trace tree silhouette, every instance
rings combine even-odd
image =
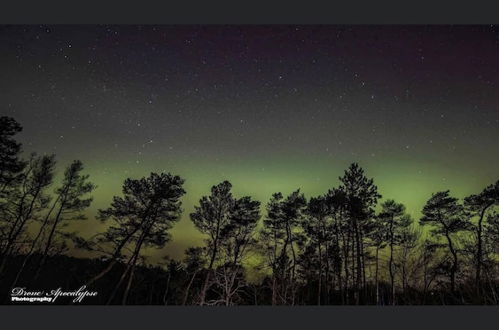
[[[494,264],[496,265],[495,261],[499,252],[499,245],[496,243],[499,242],[499,212],[490,212],[487,217],[484,227],[484,247],[491,255],[488,262],[492,265],[489,267],[492,271],[495,270]],[[494,272],[488,276],[489,281],[494,275]]]
[[[272,299],[273,304],[277,304],[279,298],[280,303],[287,303],[288,299],[294,306],[295,298],[295,281],[297,261],[297,257],[296,244],[300,242],[301,237],[297,232],[303,218],[306,207],[306,199],[300,190],[296,190],[284,199],[282,193],[274,193],[271,199],[267,206],[268,214],[266,219],[264,219],[264,228],[261,234],[267,252],[269,263],[272,269],[273,278],[272,292],[273,290]]]
[[[263,252],[266,257],[268,265],[271,267],[272,279],[272,305],[278,305],[278,298],[282,303],[285,295],[279,293],[279,286],[285,287],[285,270],[287,262],[287,255],[280,252],[285,240],[286,234],[283,221],[282,220],[283,216],[281,208],[281,204],[283,197],[281,193],[274,193],[266,207],[267,211],[267,215],[263,222],[263,228],[260,233],[260,242],[263,248]]]
[[[364,170],[356,163],[352,163],[345,172],[343,177],[339,178],[342,185],[340,188],[345,192],[346,200],[346,208],[350,229],[350,233],[353,239],[352,254],[356,256],[352,261],[352,275],[355,274],[354,287],[355,300],[356,304],[360,304],[360,289],[365,286],[365,266],[364,237],[367,233],[365,232],[369,225],[369,221],[374,215],[374,207],[381,196],[373,182],[373,179],[368,179],[364,174]]]
[[[80,160],[75,160],[66,168],[61,186],[55,190],[56,198],[52,207],[47,215],[47,220],[52,212],[55,212],[54,217],[48,223],[49,227],[48,235],[43,248],[42,255],[35,274],[35,280],[38,276],[46,261],[51,248],[53,247],[58,228],[64,225],[66,221],[81,220],[87,219],[82,212],[89,207],[92,201],[91,197],[86,198],[86,196],[95,189],[95,185],[88,181],[89,176],[81,174],[83,170],[83,164]]]
[[[184,262],[186,271],[189,279],[182,301],[182,305],[186,305],[188,299],[190,294],[190,290],[198,273],[200,273],[205,266],[206,261],[204,257],[204,253],[203,248],[199,247],[192,247],[186,250],[186,256]]]
[[[8,190],[15,185],[18,178],[18,176],[26,164],[20,157],[21,148],[21,144],[17,142],[13,139],[14,135],[22,131],[21,125],[11,117],[0,116],[0,200],[5,197]]]
[[[215,302],[218,304],[232,305],[240,290],[245,286],[243,263],[249,249],[254,243],[254,234],[257,223],[260,218],[260,202],[251,200],[251,197],[246,196],[234,201],[232,210],[230,212],[230,219],[228,224],[222,229],[221,236],[221,246],[225,260],[222,265],[216,269],[215,276],[220,298]]]
[[[253,235],[259,219],[260,219],[260,202],[251,200],[251,197],[246,196],[239,199],[234,200],[231,211],[228,224],[222,228],[221,233],[222,240],[221,245],[224,251],[225,257],[225,264],[240,265],[245,255],[250,244],[254,242]]]
[[[326,195],[326,202],[328,209],[328,213],[332,220],[332,237],[330,255],[332,259],[333,268],[335,271],[342,304],[349,300],[349,261],[350,251],[349,247],[350,243],[351,231],[350,225],[347,219],[347,196],[343,187],[330,189]]]
[[[315,198],[311,198],[308,204],[306,212],[308,216],[303,223],[304,232],[308,238],[308,246],[312,255],[307,258],[308,260],[313,259],[317,259],[317,266],[318,270],[317,275],[317,304],[321,306],[321,301],[323,293],[323,282],[324,272],[326,273],[326,277],[325,281],[327,286],[329,276],[328,275],[330,267],[330,248],[328,243],[333,239],[331,234],[332,228],[329,220],[329,209],[326,201],[326,197],[320,196]]]
[[[199,202],[199,206],[195,206],[195,211],[189,215],[195,226],[204,234],[208,236],[207,240],[208,268],[205,280],[199,299],[199,304],[205,304],[207,291],[214,284],[218,287],[222,297],[217,299],[209,304],[231,304],[233,298],[237,293],[242,281],[237,281],[237,277],[241,277],[242,271],[241,262],[253,238],[253,234],[260,216],[259,209],[260,203],[247,196],[240,199],[235,199],[231,192],[232,185],[227,180],[218,185],[211,187],[211,196],[203,196]]]
[[[219,250],[222,238],[222,233],[225,228],[230,222],[231,210],[233,209],[234,199],[231,193],[232,186],[228,180],[212,187],[210,196],[203,196],[199,202],[199,206],[195,206],[195,211],[189,215],[195,226],[204,234],[208,236],[206,240],[209,258],[208,265],[208,270],[203,288],[200,294],[199,303],[201,305],[205,304],[206,293],[209,287],[210,279],[214,265],[219,255]]]
[[[455,291],[456,274],[459,266],[458,249],[455,236],[459,233],[470,229],[470,224],[464,212],[463,206],[459,204],[457,198],[451,197],[448,190],[433,194],[431,198],[426,203],[422,211],[423,215],[419,223],[432,226],[431,235],[437,239],[442,237],[446,240],[448,249],[452,256],[452,264],[449,272],[449,276],[451,287],[451,292],[454,293]]]
[[[167,275],[166,286],[163,296],[163,303],[164,305],[168,305],[169,301],[171,288],[172,278],[176,278],[178,274],[182,269],[182,263],[173,259],[168,258],[164,258],[167,259],[166,268]],[[176,290],[175,286],[172,290]]]
[[[422,208],[423,216],[416,222],[406,213],[404,205],[391,199],[378,204],[381,197],[375,184],[358,164],[352,163],[344,173],[338,186],[309,199],[298,189],[286,196],[281,193],[274,193],[262,211],[260,203],[249,196],[234,197],[231,182],[225,181],[212,187],[209,195],[201,197],[190,216],[194,225],[205,237],[205,245],[188,247],[178,260],[165,255],[159,263],[150,258],[148,248],[162,250],[170,239],[170,230],[181,217],[184,180],[169,173],[153,173],[140,179],[125,179],[121,196],[115,196],[109,207],[98,211],[97,219],[103,223],[93,235],[87,238],[71,230],[70,221],[83,220],[92,199],[89,195],[95,188],[83,171],[82,161],[75,161],[66,168],[61,183],[52,191],[55,169],[55,156],[32,154],[22,160],[21,145],[13,139],[22,127],[12,118],[0,117],[0,292],[5,292],[6,303],[10,298],[10,292],[15,286],[77,287],[83,284],[104,293],[88,303],[103,304],[120,303],[171,305],[235,305],[420,304],[499,304],[499,209],[499,181],[462,200],[452,197],[448,191],[435,192]],[[74,249],[86,249],[85,257],[72,257]]]
[[[398,232],[399,245],[400,253],[397,259],[397,262],[401,272],[402,296],[405,296],[406,291],[408,288],[408,279],[409,275],[414,274],[408,269],[411,257],[417,247],[420,240],[422,234],[420,229],[413,226],[414,222],[410,216],[406,214],[407,215],[403,216],[399,225]]]
[[[50,202],[50,197],[46,193],[46,189],[52,184],[54,173],[55,159],[54,155],[38,156],[32,154],[23,171],[19,176],[19,180],[20,184],[14,189],[10,191],[7,200],[6,207],[0,209],[1,218],[4,222],[3,226],[6,232],[5,237],[5,242],[2,243],[0,273],[6,265],[7,259],[17,244],[21,248],[28,242],[18,241],[26,230],[28,226],[33,220],[37,220]]]
[[[391,299],[393,305],[395,305],[395,279],[394,258],[395,254],[394,250],[396,245],[400,244],[403,240],[401,231],[411,224],[410,218],[405,214],[405,205],[397,203],[393,200],[387,200],[381,204],[382,210],[378,217],[379,221],[381,221],[386,229],[386,237],[389,248],[389,259],[388,268],[390,277]]]
[[[484,252],[483,245],[483,222],[487,217],[487,212],[495,206],[499,205],[499,180],[493,184],[488,186],[479,194],[466,197],[464,201],[465,207],[472,217],[479,218],[475,227],[476,238],[475,267],[475,284],[478,289],[480,286],[483,263]]]
[[[372,245],[375,249],[375,275],[374,282],[376,293],[376,304],[380,304],[380,288],[379,284],[380,257],[380,253],[387,245],[390,240],[386,221],[380,221],[379,216],[371,219],[368,225],[369,231],[368,237]],[[392,295],[393,298],[393,292]]]
[[[100,244],[111,243],[114,247],[109,265],[100,273],[88,282],[88,286],[109,272],[120,259],[124,257],[122,253],[125,246],[131,245],[132,254],[126,257],[127,261],[126,266],[107,303],[111,303],[121,285],[128,276],[128,281],[121,301],[125,305],[131,286],[138,259],[144,246],[162,248],[170,239],[169,229],[179,220],[181,213],[181,203],[180,199],[185,193],[182,187],[184,180],[169,173],[151,173],[149,177],[145,177],[138,180],[132,179],[126,179],[123,185],[123,197],[114,196],[110,207],[99,211],[99,217],[103,222],[112,221],[111,225],[103,235],[97,239]]]

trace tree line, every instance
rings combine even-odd
[[[279,192],[274,194],[264,206],[250,196],[233,196],[231,182],[225,181],[212,187],[209,194],[201,198],[189,216],[193,224],[206,237],[202,246],[188,248],[182,261],[166,257],[161,264],[151,264],[148,260],[149,249],[162,249],[170,239],[170,230],[181,217],[184,178],[168,173],[153,173],[141,179],[125,179],[120,196],[114,196],[108,208],[98,210],[97,219],[104,223],[105,230],[85,238],[67,228],[71,222],[88,220],[83,213],[92,203],[91,193],[96,187],[84,171],[83,163],[77,159],[68,165],[60,182],[55,183],[56,156],[31,154],[24,160],[21,145],[14,137],[23,129],[12,117],[0,117],[0,288],[7,299],[11,289],[18,286],[37,287],[65,286],[70,289],[83,284],[100,292],[94,304],[230,305],[296,305],[363,304],[388,305],[411,304],[498,304],[499,180],[460,201],[447,190],[432,194],[424,206],[421,219],[412,219],[401,202],[390,199],[383,200],[374,182],[357,163],[352,163],[339,179],[340,184],[319,196],[308,198],[298,189],[286,196]],[[70,250],[91,251],[94,258],[74,258],[67,255]]]

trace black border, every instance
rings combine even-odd
[[[4,306],[0,311],[0,321],[3,329],[7,320],[8,325],[5,329],[100,329],[133,329],[138,330],[161,329],[229,329],[237,330],[290,329],[387,329],[409,330],[434,329],[468,329],[476,330],[484,328],[494,329],[497,325],[498,307],[484,306],[442,306],[426,307],[420,306],[376,307],[348,306],[336,307],[332,306],[283,307],[258,306],[244,307],[209,307],[115,306]]]
[[[0,24],[7,24],[488,24],[499,23],[498,2],[493,0],[456,1],[455,0],[330,0],[209,0],[34,0],[5,0],[0,5]]]
[[[126,0],[13,0],[0,3],[0,24],[488,24],[499,23],[499,1],[470,1],[463,3],[453,0],[417,0],[413,1],[393,0],[295,1],[255,0],[251,1],[231,0],[182,0],[178,1]],[[0,329],[107,329],[132,329],[136,330],[165,329],[284,329],[346,329],[464,329],[497,328],[498,307],[462,306],[353,307],[345,306],[315,307],[232,307],[212,308],[202,307],[113,306],[0,306]]]

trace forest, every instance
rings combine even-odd
[[[494,305],[499,303],[499,180],[461,200],[448,191],[435,191],[425,203],[420,220],[412,218],[401,201],[382,199],[382,193],[360,165],[352,162],[339,179],[340,184],[315,197],[307,197],[298,189],[287,196],[277,191],[268,201],[258,201],[249,196],[233,196],[231,182],[225,181],[212,187],[209,194],[201,198],[188,218],[205,237],[204,245],[188,248],[181,260],[166,257],[158,264],[149,264],[147,250],[164,248],[171,239],[170,231],[183,214],[181,198],[188,193],[184,189],[184,178],[167,172],[157,173],[138,179],[128,177],[108,208],[98,210],[96,217],[107,229],[87,238],[70,229],[74,221],[88,221],[85,211],[89,208],[96,185],[86,173],[82,160],[75,160],[65,168],[60,182],[55,182],[56,155],[25,155],[15,137],[23,128],[14,118],[0,116],[0,304],[9,304],[11,290],[16,287],[73,289],[84,286],[98,292],[97,296],[83,300],[82,304],[231,306],[241,305]],[[78,258],[71,255],[74,250],[84,250],[91,258]],[[59,304],[71,304],[70,300],[60,299]]]

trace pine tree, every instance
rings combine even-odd
[[[106,274],[121,260],[126,260],[126,267],[107,302],[112,302],[118,290],[128,276],[128,279],[122,299],[122,304],[126,303],[133,279],[136,266],[144,247],[162,248],[170,239],[169,229],[179,220],[182,211],[180,198],[186,193],[182,187],[184,180],[169,173],[151,173],[149,177],[138,179],[126,179],[123,185],[123,197],[115,196],[109,208],[99,211],[99,220],[106,222],[111,221],[111,225],[97,243],[111,243],[114,247],[110,255],[110,262],[107,267],[86,284],[89,285]],[[126,246],[131,250],[131,255],[125,256],[123,251]],[[91,248],[96,244],[90,244]]]
[[[465,206],[470,215],[478,219],[475,228],[476,239],[475,260],[475,284],[478,290],[480,287],[484,256],[483,239],[483,230],[484,222],[487,218],[487,213],[495,206],[499,205],[499,180],[495,183],[488,186],[480,193],[476,195],[472,195],[465,198],[464,203]]]
[[[19,242],[18,241],[28,228],[29,224],[36,220],[39,220],[41,213],[45,211],[50,201],[50,196],[46,193],[46,189],[52,184],[54,174],[55,160],[55,155],[38,156],[32,154],[23,171],[19,176],[20,183],[16,188],[11,190],[7,198],[6,206],[0,210],[0,215],[5,232],[5,241],[1,246],[1,258],[0,272],[2,271],[10,254]],[[32,244],[36,244],[37,237]]]
[[[382,210],[378,217],[379,221],[383,223],[387,231],[386,236],[387,243],[389,247],[389,261],[388,266],[390,278],[391,300],[394,306],[396,302],[395,277],[395,270],[394,268],[395,264],[394,259],[396,246],[402,241],[401,232],[404,228],[410,225],[410,218],[405,213],[405,207],[403,204],[397,203],[393,200],[388,200],[381,204]]]
[[[426,203],[422,211],[423,216],[420,220],[420,224],[431,226],[431,235],[438,240],[444,238],[446,242],[448,251],[451,255],[452,259],[449,275],[451,293],[454,293],[456,286],[456,275],[459,269],[459,252],[457,240],[457,235],[462,232],[470,229],[470,224],[464,210],[463,206],[458,203],[458,199],[450,196],[448,190],[433,194],[431,198]]]
[[[0,203],[8,193],[8,191],[18,183],[19,175],[26,164],[20,157],[21,149],[21,144],[17,142],[13,139],[14,136],[22,131],[21,125],[11,117],[0,116]]]
[[[365,176],[364,171],[357,163],[352,163],[345,172],[343,177],[339,178],[342,185],[340,188],[345,192],[346,200],[346,208],[352,239],[352,256],[355,255],[354,262],[352,262],[352,275],[355,274],[354,284],[355,304],[361,303],[361,291],[365,286],[365,264],[364,237],[367,236],[366,230],[368,227],[369,219],[374,216],[374,207],[381,196],[378,193],[376,184],[374,185],[373,179],[369,179]]]
[[[58,229],[63,226],[69,221],[74,221],[85,220],[86,216],[82,212],[89,207],[93,199],[87,195],[93,191],[96,186],[92,183],[88,181],[89,175],[85,175],[81,173],[84,169],[82,161],[75,160],[66,168],[61,186],[55,190],[56,198],[52,206],[47,215],[47,219],[51,219],[47,223],[49,227],[46,241],[44,243],[44,247],[42,251],[42,255],[35,274],[35,280],[39,275],[41,270],[45,264],[51,249],[54,245],[54,241],[58,233]],[[49,218],[52,212],[55,212],[53,218]]]

